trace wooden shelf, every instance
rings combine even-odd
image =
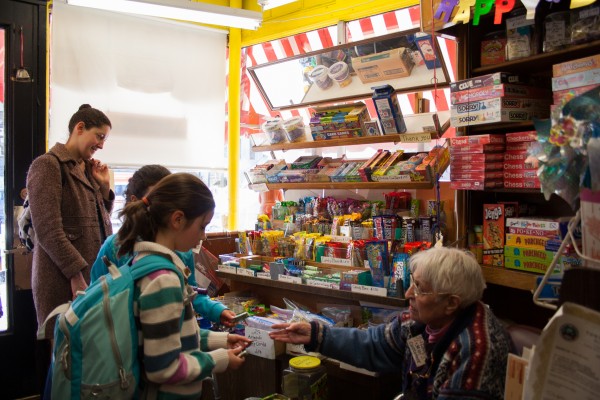
[[[600,40],[577,45],[572,45],[567,48],[551,52],[534,55],[520,59],[509,61],[502,63],[473,68],[471,75],[475,75],[491,73],[499,71],[506,72],[517,72],[522,73],[533,68],[537,71],[550,67],[554,64],[570,60],[584,57],[600,52]]]
[[[528,291],[534,291],[536,284],[536,278],[540,275],[498,267],[482,265],[481,267],[485,279],[487,283],[499,285],[518,289]]]
[[[287,291],[323,297],[334,298],[356,301],[363,301],[383,305],[398,307],[406,307],[407,304],[405,299],[377,296],[347,291],[332,289],[315,287],[311,286],[251,277],[242,275],[239,275],[217,271],[217,276],[221,278],[267,288],[275,288]]]
[[[268,190],[276,190],[281,189],[288,190],[299,189],[297,190],[318,189],[402,189],[429,189],[433,188],[433,182],[425,181],[427,182],[315,182],[293,183],[281,183],[273,184],[269,183],[263,184],[252,184],[248,187],[253,190],[260,190],[260,188],[266,186]]]
[[[267,151],[303,149],[357,145],[362,145],[380,143],[416,143],[421,142],[419,136],[422,134],[429,135],[429,141],[440,138],[450,126],[450,111],[440,111],[436,113],[428,113],[408,115],[404,116],[405,122],[407,126],[407,132],[402,134],[395,134],[347,138],[312,141],[289,143],[282,143],[271,145],[254,146],[250,149],[255,152]],[[440,123],[440,132],[424,132],[423,127],[433,126],[433,115],[437,113]]]

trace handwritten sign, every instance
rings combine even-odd
[[[237,273],[237,269],[238,268],[227,265],[223,265],[223,264],[218,266],[218,270],[221,272],[235,274]]]
[[[285,344],[282,342],[276,342],[269,337],[269,331],[256,328],[246,327],[245,330],[245,336],[253,341],[251,345],[246,349],[248,353],[260,357],[270,359],[275,359],[276,356],[282,354],[285,350]]]
[[[309,286],[317,287],[340,290],[340,286],[339,283],[322,281],[313,279],[307,279],[307,283],[308,287]]]
[[[239,275],[243,275],[253,277],[255,276],[255,271],[252,270],[247,268],[238,268],[237,273]]]
[[[401,134],[400,137],[400,142],[405,143],[427,143],[431,142],[431,134],[426,132],[421,132],[417,133],[409,133]],[[435,127],[434,130],[435,132]]]
[[[350,259],[346,259],[331,257],[321,257],[321,262],[324,263],[338,265],[351,267],[351,261]]]
[[[279,280],[282,281],[290,283],[298,284],[302,284],[302,280],[301,277],[295,277],[287,275],[279,275]]]
[[[385,288],[369,286],[355,284],[351,284],[351,292],[366,294],[383,297],[387,297],[387,289]]]
[[[256,275],[256,277],[262,279],[266,279],[271,280],[271,276],[270,272],[257,272]]]
[[[331,241],[343,243],[350,243],[352,239],[349,235],[347,236],[331,235]],[[349,227],[344,227],[347,228],[351,228]]]

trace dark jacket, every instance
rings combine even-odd
[[[70,154],[64,144],[57,143],[49,152],[36,158],[31,165],[27,177],[27,185],[32,223],[37,238],[34,248],[32,274],[32,289],[38,324],[42,324],[47,316],[56,306],[70,301],[72,297],[70,279],[81,271],[86,281],[90,281],[90,269],[105,238],[112,233],[110,214],[115,196],[112,190],[109,202],[103,199],[99,186],[92,177],[92,165],[90,161],[85,161],[87,174],[77,167],[77,162]],[[52,326],[47,326],[47,337],[51,337]]]

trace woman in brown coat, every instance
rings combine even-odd
[[[35,159],[29,169],[27,180],[31,218],[36,240],[33,252],[32,289],[38,324],[42,324],[50,312],[56,307],[71,300],[77,292],[86,288],[90,279],[90,269],[104,240],[112,233],[110,214],[115,196],[110,187],[110,179],[108,167],[92,157],[97,150],[102,149],[111,129],[111,123],[104,113],[85,104],[71,118],[69,125],[69,138],[66,144],[57,143],[45,154]],[[46,338],[52,338],[53,325],[46,325]]]

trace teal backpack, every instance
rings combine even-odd
[[[52,398],[58,400],[101,399],[129,399],[138,397],[140,370],[138,350],[138,333],[133,311],[135,282],[145,276],[157,270],[166,269],[175,271],[180,278],[185,297],[185,280],[182,274],[172,262],[169,255],[151,254],[137,260],[133,265],[127,264],[117,269],[113,263],[108,267],[109,273],[95,282],[73,301],[58,307],[48,316],[45,323],[38,329],[38,338],[43,339],[46,322],[54,316],[58,315],[54,331],[54,344],[52,362]]]

